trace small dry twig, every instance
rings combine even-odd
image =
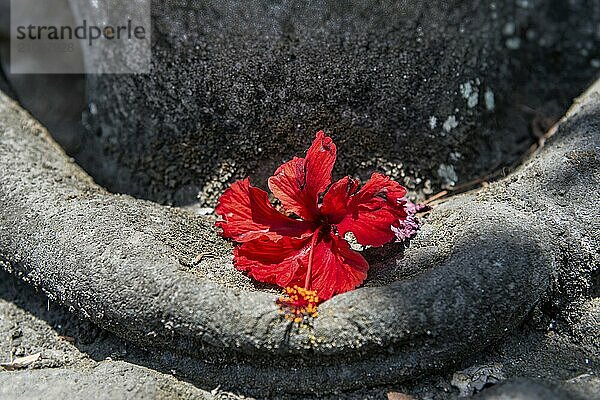
[[[482,186],[487,186],[490,181],[502,176],[506,176],[507,172],[513,171],[520,165],[530,158],[542,148],[544,147],[546,140],[556,133],[560,121],[557,118],[544,116],[527,106],[522,105],[520,110],[535,115],[531,122],[532,133],[537,139],[519,159],[507,168],[497,169],[499,165],[492,168],[492,172],[483,176],[448,189],[439,192],[425,200],[424,204],[432,205],[442,203],[450,195],[462,193]]]

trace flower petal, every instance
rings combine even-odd
[[[358,187],[358,182],[355,180],[347,176],[334,183],[331,186],[324,196],[322,205],[320,211],[327,219],[329,223],[336,224],[342,221],[346,216],[348,212],[349,200],[351,196],[355,194]]]
[[[286,210],[294,213],[307,220],[315,220],[319,217],[318,206],[319,195],[324,192],[331,182],[331,175],[336,157],[336,147],[331,138],[325,135],[323,131],[319,131],[305,158],[295,158],[279,167],[268,181],[269,187],[273,193],[282,203]]]
[[[272,283],[285,287],[294,285],[303,286],[307,268],[311,242],[311,238],[299,239],[284,237],[276,242],[264,236],[236,247],[234,251],[234,264],[237,269],[248,272],[251,277],[261,282]]]
[[[337,231],[342,237],[348,232],[352,232],[361,245],[380,246],[391,241],[395,236],[392,226],[397,227],[400,220],[406,218],[403,198],[406,193],[406,189],[388,177],[380,173],[373,173],[370,180],[356,193],[348,192],[347,197],[346,216],[336,223]],[[332,199],[328,199],[328,204],[333,204],[335,199],[335,203],[343,203],[343,190],[337,188],[337,193],[332,194]],[[339,220],[339,214],[331,213],[333,219]],[[326,194],[323,207],[326,211],[334,206],[325,206]],[[347,187],[353,190],[351,183],[347,183]]]
[[[266,235],[272,239],[278,239],[284,236],[301,237],[312,233],[311,223],[290,218],[278,212],[269,202],[267,193],[261,189],[251,186],[248,178],[234,183],[222,194],[214,211],[224,219],[217,222],[216,226],[222,228],[224,237],[230,238],[238,242],[246,242]]]
[[[248,272],[251,277],[259,281],[276,284],[282,287],[297,285],[303,287],[305,283],[312,243],[312,238],[297,239],[285,237],[275,241],[264,236],[236,247],[234,251],[234,264],[237,269]],[[310,289],[316,291],[320,299],[326,300],[337,294],[345,292],[353,289],[364,281],[368,268],[368,263],[360,254],[350,249],[348,243],[344,240],[328,233],[324,235],[315,244],[310,284]]]
[[[310,289],[316,291],[320,299],[326,300],[337,294],[343,293],[352,290],[362,283],[366,277],[369,266],[366,260],[359,253],[352,250],[347,241],[331,234],[327,234],[315,245]]]
[[[416,215],[417,213],[429,210],[431,208],[425,204],[417,204],[407,200],[405,205],[405,209],[407,216],[405,219],[399,222],[398,226],[393,226],[392,229],[396,236],[397,240],[404,241],[413,238],[421,227],[421,223]]]

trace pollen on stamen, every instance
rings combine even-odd
[[[300,324],[306,317],[315,318],[319,315],[317,310],[320,300],[316,292],[297,286],[287,287],[283,290],[283,295],[278,298],[276,302],[279,307],[279,312],[285,319]]]

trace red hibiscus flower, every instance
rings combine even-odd
[[[395,239],[395,230],[406,216],[403,198],[407,192],[404,187],[383,174],[373,173],[369,181],[359,190],[358,182],[349,177],[345,177],[332,184],[332,171],[336,157],[336,147],[331,138],[319,131],[305,158],[295,158],[279,167],[268,182],[269,187],[291,216],[283,215],[271,205],[266,192],[250,185],[249,178],[233,183],[221,197],[215,211],[223,219],[215,224],[222,229],[222,235],[239,243],[234,250],[234,265],[258,281],[277,284],[282,287],[298,286],[316,292],[320,300],[326,300],[337,294],[352,290],[364,281],[369,266],[361,254],[351,249],[344,237],[350,231],[361,245],[381,246]]]

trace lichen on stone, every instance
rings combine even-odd
[[[445,131],[449,133],[450,131],[458,126],[458,123],[455,116],[454,115],[450,115],[446,120],[443,125],[444,132]]]
[[[443,182],[445,187],[451,187],[455,185],[458,180],[459,179],[453,165],[440,164],[438,168],[437,173],[440,178]]]
[[[487,88],[484,94],[484,98],[486,109],[489,111],[493,111],[495,108],[495,97],[493,91],[489,88]]]
[[[434,130],[436,128],[437,124],[437,118],[435,116],[431,116],[429,120],[429,126],[431,130]]]
[[[474,108],[478,103],[479,92],[477,87],[471,80],[460,85],[460,91],[464,99],[466,99],[468,108]]]

